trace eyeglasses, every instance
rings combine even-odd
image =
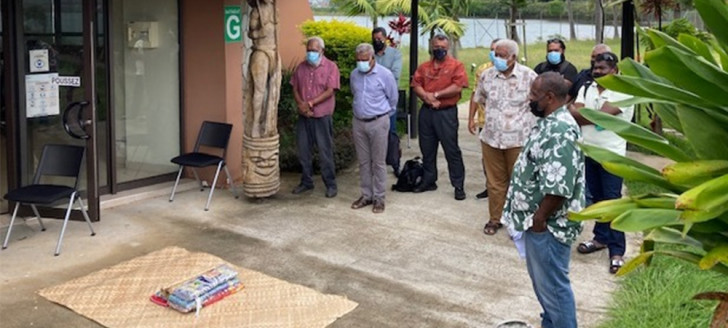
[[[554,43],[563,43],[563,40],[562,40],[558,38],[555,38],[547,40],[547,44]]]
[[[599,55],[598,55],[596,59],[598,61],[618,62],[618,58],[614,55],[610,53],[603,53]]]

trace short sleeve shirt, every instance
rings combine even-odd
[[[494,66],[492,62],[487,62],[478,67],[475,73],[475,89],[476,91],[480,83],[480,77],[484,71]],[[478,127],[483,127],[485,122],[485,113],[483,104],[477,103],[477,123]]]
[[[329,88],[336,90],[340,89],[340,74],[336,63],[322,56],[321,63],[317,66],[311,66],[305,61],[301,62],[296,68],[290,82],[305,102],[306,101],[312,100]],[[313,108],[313,117],[323,117],[328,115],[332,115],[335,107],[335,95],[332,96],[317,104]]]
[[[627,142],[615,133],[596,125],[583,125],[581,129],[585,144],[601,147],[623,156],[626,156],[626,150]],[[630,96],[625,94],[606,89],[599,93],[597,83],[592,83],[584,86],[580,89],[574,103],[580,103],[589,109],[598,110],[607,102],[612,103],[630,98]],[[634,105],[623,107],[619,107],[621,112],[615,116],[626,121],[631,121],[634,110]]]
[[[427,61],[419,66],[415,72],[411,86],[414,87],[421,86],[427,92],[434,92],[442,90],[453,84],[466,88],[468,87],[468,79],[463,63],[447,55],[444,61],[436,65],[434,60]],[[462,95],[460,94],[447,98],[439,98],[442,107],[456,106]]]
[[[533,216],[546,195],[562,196],[566,198],[562,206],[547,219],[547,230],[560,242],[566,244],[573,243],[582,230],[582,223],[568,220],[568,211],[578,212],[584,208],[585,194],[584,156],[577,143],[581,137],[579,126],[566,108],[562,107],[547,117],[539,119],[531,133],[515,164],[502,214],[503,222],[517,231],[527,231],[533,224]]]
[[[486,114],[484,127],[480,134],[481,141],[496,149],[509,149],[523,146],[535,122],[535,116],[530,113],[528,97],[531,85],[537,76],[533,70],[523,65],[517,64],[508,78],[495,68],[488,69],[481,75],[478,86],[474,94],[474,101],[485,105]]]

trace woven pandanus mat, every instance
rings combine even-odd
[[[161,288],[192,277],[226,261],[206,253],[194,253],[178,247],[169,247],[119,264],[62,284],[40,290],[39,294],[45,298],[68,308],[107,327],[296,327],[324,327],[354,309],[358,304],[341,296],[323,294],[312,289],[277,279],[255,271],[233,266],[237,271],[245,289],[220,301],[202,309],[197,317],[194,313],[185,314],[151,303],[149,296]]]

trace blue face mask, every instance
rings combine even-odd
[[[366,73],[371,69],[369,61],[357,61],[357,68],[360,72],[365,73]]]
[[[556,51],[552,51],[547,54],[547,59],[549,63],[553,65],[557,65],[561,63],[562,59],[562,55],[560,52]]]
[[[320,58],[320,53],[315,51],[308,51],[306,54],[306,59],[310,64],[314,65],[318,65]]]
[[[492,49],[489,53],[489,58],[491,62],[494,62],[495,60],[495,51],[493,50]]]
[[[502,72],[507,70],[509,66],[506,60],[499,57],[495,57],[493,61],[495,67],[498,71]]]

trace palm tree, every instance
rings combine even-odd
[[[452,45],[454,51],[459,44],[465,30],[465,25],[460,22],[459,17],[463,15],[467,15],[468,9],[473,0],[423,0],[419,2],[418,10],[419,14],[419,24],[423,27],[422,34],[429,33],[431,38],[439,31],[447,35],[453,40]],[[387,13],[396,12],[411,13],[411,0],[377,0],[376,5],[382,12]]]
[[[567,0],[567,12],[569,24],[570,34],[570,40],[573,40],[572,41],[577,39],[575,29],[575,25],[573,16],[572,5],[572,0]]]
[[[378,21],[379,17],[383,15],[382,11],[378,9],[376,4],[378,0],[332,0],[332,3],[342,10],[346,15],[350,16],[354,16],[363,14],[370,17],[372,21],[374,27],[378,27]]]

